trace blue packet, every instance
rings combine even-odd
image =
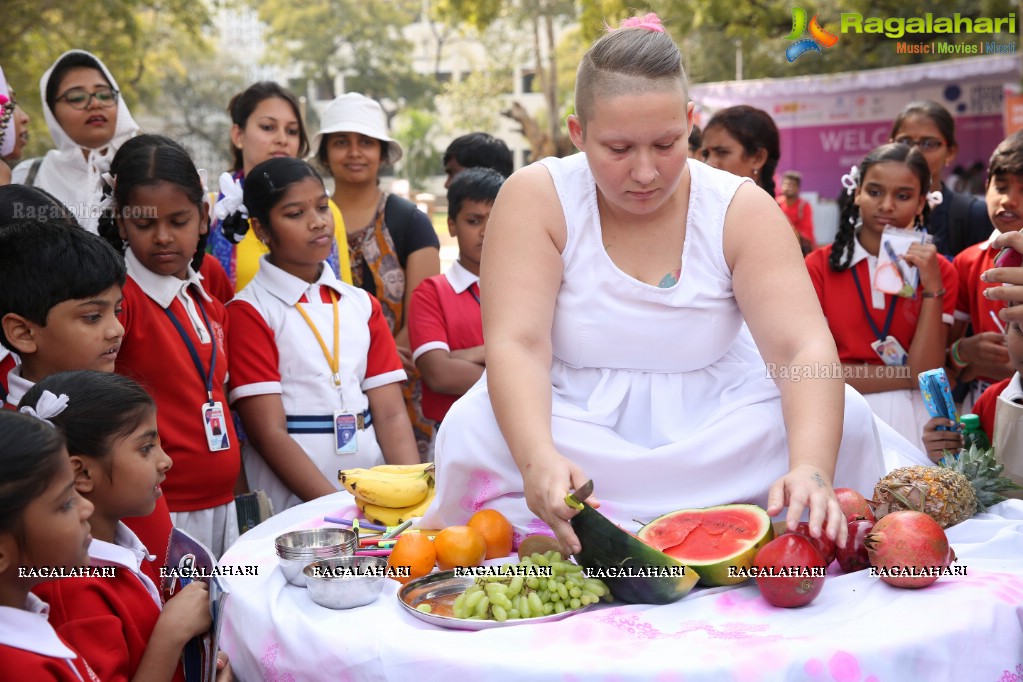
[[[920,373],[918,377],[921,393],[926,407],[931,417],[941,417],[957,423],[958,417],[948,378],[944,368],[939,368]],[[953,430],[953,427],[939,426],[938,429],[946,431]]]

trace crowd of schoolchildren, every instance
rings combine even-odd
[[[273,83],[257,83],[231,100],[233,169],[213,182],[179,143],[160,135],[140,134],[112,75],[96,56],[76,49],[61,56],[40,80],[44,114],[57,149],[15,166],[10,185],[0,187],[0,384],[8,410],[0,412],[0,665],[14,679],[183,680],[179,657],[186,641],[211,625],[205,587],[197,581],[164,603],[158,571],[173,527],[184,529],[220,556],[239,536],[235,497],[250,490],[264,490],[277,512],[337,490],[338,461],[349,467],[418,462],[429,455],[430,436],[457,398],[479,380],[485,368],[479,285],[480,265],[488,215],[513,161],[506,145],[483,132],[458,138],[446,152],[448,229],[458,245],[458,260],[441,275],[438,238],[425,214],[379,187],[379,169],[402,158],[378,104],[358,94],[343,95],[329,105],[310,147],[295,95]],[[926,415],[914,385],[917,372],[945,366],[991,434],[998,398],[1023,403],[1023,329],[998,319],[1002,304],[987,298],[983,273],[993,267],[996,234],[1023,228],[1023,133],[1010,136],[991,154],[984,203],[955,194],[941,183],[941,170],[955,154],[954,121],[934,103],[915,103],[899,115],[888,143],[872,151],[844,179],[841,221],[835,243],[815,249],[812,226],[796,225],[808,254],[806,264],[853,386],[866,396],[876,414],[936,459],[962,437]],[[884,231],[908,227],[933,236],[909,247],[901,262],[918,270],[919,283],[909,296],[886,295],[874,286]],[[5,95],[0,123],[0,152],[17,161],[24,143],[24,116]],[[70,569],[87,565],[117,568],[116,578],[80,577],[53,581],[25,568]],[[811,217],[798,203],[799,175],[786,173],[779,203],[796,223]],[[727,152],[728,117],[715,117],[705,129],[717,155]],[[751,178],[774,173],[740,144],[735,158],[749,160]],[[889,364],[912,370],[898,377],[876,370]],[[221,679],[230,677],[230,666],[221,658]],[[333,180],[328,186],[308,156]]]
[[[462,136],[448,148],[449,230],[460,246],[459,260],[447,275],[440,275],[439,240],[424,212],[378,187],[379,168],[402,157],[401,145],[387,135],[385,114],[376,102],[355,93],[342,96],[329,106],[311,152],[334,181],[332,196],[315,166],[301,159],[311,151],[295,96],[275,83],[257,83],[231,100],[233,169],[212,183],[180,144],[160,135],[140,134],[109,71],[92,54],[74,50],[60,57],[41,79],[45,115],[57,149],[14,167],[12,184],[0,186],[0,313],[2,321],[0,456],[0,654],[5,672],[19,679],[183,679],[180,660],[184,643],[210,626],[207,591],[196,581],[164,603],[159,572],[173,527],[184,529],[218,556],[239,536],[235,494],[262,489],[277,511],[335,491],[339,454],[348,467],[417,462],[429,452],[412,427],[423,422],[427,437],[453,400],[483,373],[482,329],[477,281],[487,214],[513,161],[506,144],[484,133]],[[13,100],[4,99],[3,152],[12,155],[25,121]],[[116,568],[115,578],[85,576],[46,582],[47,574],[86,565]],[[231,676],[224,657],[220,677]]]

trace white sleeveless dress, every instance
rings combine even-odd
[[[779,392],[744,322],[733,295],[731,275],[724,258],[722,237],[725,212],[742,179],[690,159],[692,180],[679,283],[667,289],[640,282],[617,268],[603,247],[594,180],[583,153],[541,162],[552,176],[567,224],[563,279],[556,303],[552,334],[552,434],[558,450],[592,477],[603,514],[629,529],[676,509],[744,502],[766,506],[768,487],[788,471],[788,451]],[[463,523],[478,508],[495,508],[509,518],[520,535],[547,529],[525,506],[522,479],[494,418],[485,375],[454,405],[439,430],[435,452],[438,475],[437,499],[420,525],[429,529]],[[859,394],[847,386],[844,431],[835,485],[855,488],[869,497],[882,473],[881,447],[870,408]]]

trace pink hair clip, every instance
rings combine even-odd
[[[658,16],[654,13],[649,13],[641,17],[638,16],[627,19],[622,22],[619,27],[620,29],[633,28],[640,28],[656,32],[664,33],[665,30]]]

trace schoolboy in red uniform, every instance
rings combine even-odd
[[[410,302],[409,329],[414,361],[424,381],[422,402],[424,415],[440,423],[453,403],[479,379],[484,369],[484,348],[479,293],[479,271],[485,231],[491,208],[504,179],[500,173],[487,168],[472,168],[458,174],[448,188],[449,233],[458,240],[459,258],[445,274],[427,278],[414,291]]]
[[[0,342],[19,356],[21,363],[8,372],[5,408],[15,409],[24,395],[35,383],[56,372],[86,369],[113,372],[125,329],[117,317],[121,312],[126,271],[123,260],[103,239],[79,227],[73,217],[47,213],[47,220],[13,220],[0,229],[0,320],[3,330]],[[161,497],[153,514],[143,518],[129,519],[127,524],[161,561],[173,526],[165,499]],[[158,560],[144,562],[143,568],[154,580],[158,579]]]

